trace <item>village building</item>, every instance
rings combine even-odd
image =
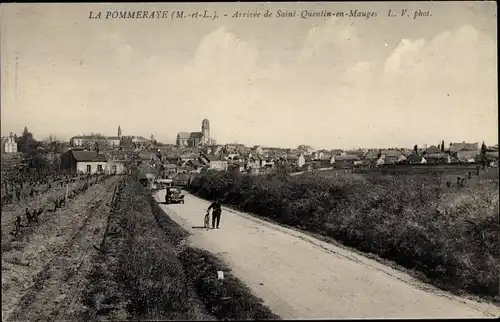
[[[328,165],[334,164],[335,160],[335,158],[334,156],[330,154],[325,153],[321,156],[320,156],[318,160],[321,164]]]
[[[208,169],[222,171],[226,171],[228,168],[228,161],[226,160],[222,160],[216,157],[211,155],[201,154],[198,159],[201,164],[209,166]]]
[[[107,161],[105,156],[95,151],[79,151],[71,150],[61,155],[61,168],[69,171],[73,173],[85,173],[87,174],[104,173],[107,165]]]
[[[452,157],[447,153],[443,152],[439,152],[437,153],[430,153],[432,154],[426,153],[425,156],[424,156],[427,161],[428,164],[444,164],[451,163],[452,161]]]
[[[127,170],[126,171],[125,161],[123,160],[108,160],[105,168],[105,172],[106,174],[115,175],[119,175],[126,174]]]
[[[18,145],[16,141],[15,140],[13,133],[11,132],[8,137],[5,137],[1,139],[1,150],[2,154],[5,153],[17,153],[18,151]]]
[[[345,154],[344,150],[340,149],[334,149],[332,150],[331,151],[331,155],[338,157],[338,156],[345,155]]]
[[[305,158],[303,154],[298,155],[294,154],[287,154],[285,158],[286,158],[288,164],[294,165],[300,168],[301,167],[306,163]]]
[[[176,142],[177,146],[188,147],[195,147],[211,145],[215,145],[215,140],[212,139],[210,135],[210,123],[208,119],[204,119],[202,122],[201,132],[179,132],[177,136]]]
[[[426,149],[425,150],[426,155],[434,154],[438,154],[442,152],[440,148],[435,146],[431,146]]]
[[[396,164],[402,154],[400,151],[396,150],[387,150],[382,152],[382,156],[384,159],[384,164]]]
[[[110,147],[120,147],[120,138],[117,136],[109,136],[89,135],[85,135],[83,136],[75,136],[70,139],[70,143],[71,147],[78,147],[89,146],[93,147],[97,143],[101,145],[106,145]]]
[[[422,156],[416,153],[413,154],[407,158],[409,164],[426,164],[427,162],[427,160]]]
[[[178,173],[172,180],[172,185],[177,186],[185,187],[189,185],[191,181],[191,177],[189,174],[183,173]]]
[[[399,164],[403,164],[407,162],[407,158],[402,152],[401,154],[397,160],[398,165]]]
[[[459,160],[459,162],[464,162],[471,163],[475,162],[477,157],[479,153],[478,143],[467,143],[464,142],[460,143],[450,143],[449,154]]]

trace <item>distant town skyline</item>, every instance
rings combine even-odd
[[[2,76],[1,119],[2,137],[12,132],[20,135],[25,125],[39,140],[51,134],[66,139],[83,133],[98,132],[108,136],[116,135],[119,124],[124,135],[151,136],[165,143],[174,143],[178,132],[198,130],[204,118],[210,119],[211,134],[218,142],[291,148],[304,144],[320,149],[344,148],[408,147],[438,144],[442,142],[485,142],[489,145],[498,144],[498,105],[496,2],[389,3],[314,3],[122,4],[4,4],[0,7]],[[348,10],[377,11],[378,17],[367,19],[222,19],[210,21],[172,20],[88,20],[89,10],[172,10],[214,8],[220,13],[251,9],[270,10]],[[418,9],[431,11],[433,16],[425,19],[389,19],[386,12]]]

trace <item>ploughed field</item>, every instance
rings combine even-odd
[[[232,173],[212,172],[201,174],[193,180],[190,191],[205,199],[224,198],[226,204],[243,211],[250,212],[267,219],[339,241],[343,244],[399,264],[417,276],[442,288],[462,294],[476,295],[498,302],[500,259],[500,248],[498,208],[499,181],[497,168],[487,168],[478,172],[474,169],[455,169],[448,171],[444,168],[426,173],[385,173],[345,174],[341,172],[324,172],[294,176],[278,175],[260,176],[238,175]],[[461,183],[456,182],[459,175]]]
[[[92,263],[91,257],[97,251],[103,236],[114,190],[121,178],[117,176],[94,176],[88,179],[77,180],[69,184],[69,188],[51,189],[40,195],[26,198],[18,202],[4,206],[2,212],[2,320],[33,320],[37,319],[52,320],[76,319],[81,308],[81,291]],[[30,212],[35,209],[44,209],[35,219],[28,220],[25,214],[27,206]],[[55,206],[54,200],[64,200],[67,193],[66,201]],[[19,215],[21,221],[16,233],[16,219]]]

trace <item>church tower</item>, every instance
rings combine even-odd
[[[204,145],[210,144],[210,126],[209,121],[208,119],[204,119],[202,122],[202,141]]]
[[[121,128],[119,125],[118,130],[118,132],[117,133],[120,140],[122,136],[122,134]]]

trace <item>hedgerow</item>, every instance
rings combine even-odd
[[[422,272],[439,286],[452,290],[464,290],[471,293],[489,296],[497,296],[499,287],[498,272],[500,268],[500,249],[498,207],[498,180],[485,179],[478,187],[455,193],[437,192],[436,179],[431,175],[416,175],[380,176],[341,174],[329,178],[322,175],[314,174],[295,176],[278,175],[258,176],[242,175],[226,172],[206,172],[193,179],[190,189],[194,194],[207,199],[224,198],[224,203],[238,209],[285,224],[333,238],[349,246],[395,261],[404,267]]]

